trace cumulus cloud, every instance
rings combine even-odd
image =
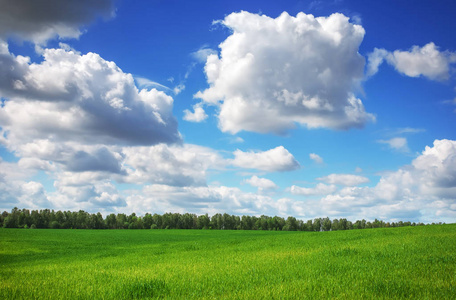
[[[245,183],[249,184],[254,187],[257,187],[260,192],[266,190],[273,190],[278,188],[278,187],[274,182],[270,180],[265,178],[261,178],[257,176],[252,176],[251,178],[247,179],[244,180]]]
[[[263,197],[252,194],[247,194],[243,193],[237,188],[232,188],[223,186],[193,187],[175,187],[155,184],[146,186],[138,193],[127,198],[128,206],[137,211],[150,211],[165,212],[170,211],[179,212],[208,213],[213,214],[222,211],[235,211],[238,209],[243,209],[254,206],[253,203]]]
[[[72,154],[66,165],[67,169],[72,172],[93,171],[104,171],[112,173],[121,173],[121,166],[117,157],[105,147],[100,147],[93,152],[95,153],[89,153],[85,151],[78,151]]]
[[[92,22],[99,16],[106,18],[114,16],[114,0],[48,0],[44,1],[30,0],[0,0],[0,38],[5,39],[10,36],[14,36],[37,43],[43,43],[49,39],[54,38],[58,36],[62,38],[78,38],[81,34],[80,27]]]
[[[371,218],[379,218],[395,220],[406,219],[427,222],[454,220],[456,213],[456,159],[456,141],[450,140],[435,140],[432,148],[427,146],[420,156],[413,160],[411,164],[403,167],[396,171],[383,175],[375,187],[346,187],[334,194],[323,197],[319,202],[323,210],[332,210],[334,214],[346,214]]]
[[[429,79],[441,81],[449,79],[450,75],[450,65],[456,63],[456,53],[448,51],[440,51],[439,49],[434,43],[430,42],[422,47],[414,46],[408,51],[397,50],[390,52],[384,49],[375,49],[368,57],[368,65],[366,73],[367,76],[371,76],[375,74],[382,63],[384,61],[391,65],[400,73],[410,77],[418,77],[423,76]]]
[[[318,178],[316,179],[325,182],[329,184],[343,185],[346,186],[354,186],[369,182],[369,179],[365,177],[357,175],[347,174],[330,174],[330,175]]]
[[[346,217],[352,220],[364,218],[370,220],[378,218],[390,221],[406,220],[426,222],[444,221],[449,223],[456,215],[456,141],[446,140],[436,140],[433,146],[427,148],[409,165],[382,175],[376,186],[350,186],[367,180],[344,176],[350,174],[333,174],[324,178],[328,183],[319,183],[313,187],[292,186],[288,191],[294,196],[308,196],[304,199],[282,198],[278,199],[259,193],[246,193],[235,187],[198,185],[183,186],[164,184],[158,184],[152,177],[149,182],[154,184],[147,185],[140,189],[129,190],[124,193],[119,192],[104,172],[87,171],[83,172],[62,171],[56,174],[55,192],[46,192],[40,183],[26,180],[28,172],[15,163],[0,162],[0,207],[20,206],[34,208],[43,206],[36,204],[50,202],[55,209],[76,209],[113,211],[122,206],[122,211],[177,212],[210,213],[226,212],[235,214],[278,215],[285,216],[292,215],[302,218],[311,218],[325,216],[333,218]],[[152,166],[154,162],[170,160],[167,152],[180,153],[176,150],[153,150],[160,154],[150,155],[153,162],[135,162],[138,169],[142,166]],[[260,187],[273,186],[270,182],[260,177],[254,176],[244,182]],[[142,149],[143,160],[148,156],[148,149]],[[153,170],[144,168],[144,177]],[[124,162],[125,168],[133,168]],[[126,157],[131,156],[124,150]],[[201,157],[202,162],[209,160]],[[203,153],[208,150],[198,149]],[[188,156],[188,161],[194,160]],[[336,185],[349,185],[340,187]]]
[[[366,69],[366,77],[370,77],[374,75],[378,72],[379,68],[384,61],[390,54],[387,50],[375,48],[373,52],[371,52],[368,56],[368,61]]]
[[[365,35],[362,26],[350,23],[349,18],[341,14],[334,14],[328,17],[316,17],[300,13],[294,18],[285,12],[275,19],[264,15],[253,14],[243,11],[230,14],[220,23],[232,30],[232,34],[219,46],[221,50],[220,56],[212,54],[207,57],[205,68],[209,88],[194,95],[210,105],[217,105],[221,108],[218,116],[220,129],[225,132],[236,133],[242,130],[264,133],[272,132],[280,134],[299,123],[310,128],[321,127],[340,129],[347,129],[353,127],[361,127],[367,122],[375,118],[366,112],[362,103],[354,94],[363,77],[364,59],[357,51]]]
[[[323,162],[323,160],[318,154],[312,153],[309,154],[310,159],[311,159],[315,162],[319,164],[322,164]]]
[[[196,122],[196,123],[204,121],[208,116],[205,112],[203,108],[201,103],[200,103],[193,105],[193,107],[194,112],[193,113],[189,110],[188,109],[184,110],[184,114],[183,119],[190,122]]]
[[[456,192],[456,141],[450,140],[435,140],[433,147],[427,146],[420,156],[415,159],[412,164],[415,169],[420,173],[423,186],[422,187],[430,192],[440,194],[444,196],[455,198],[456,194],[450,192]]]
[[[336,191],[337,189],[336,185],[330,184],[332,185],[327,185],[322,183],[318,183],[315,187],[311,188],[307,188],[301,187],[295,185],[291,186],[290,191],[292,194],[299,195],[304,195],[308,196],[313,195],[327,195],[332,193]]]
[[[20,144],[39,139],[47,139],[54,142],[77,141],[81,143],[130,144],[148,145],[152,144],[180,142],[180,136],[177,130],[177,122],[172,114],[173,98],[155,89],[138,91],[131,74],[125,73],[112,62],[106,61],[96,54],[90,53],[83,55],[61,49],[46,49],[43,56],[44,61],[40,63],[30,63],[29,58],[5,53],[5,49],[0,55],[0,60],[8,63],[1,64],[0,87],[0,94],[7,99],[0,109],[0,122],[2,136],[8,136],[6,144]]]
[[[208,170],[212,170],[221,169],[225,166],[226,162],[217,152],[209,148],[195,145],[187,144],[180,146],[169,146],[162,144],[149,147],[126,147],[122,151],[125,156],[124,165],[127,171],[127,176],[121,180],[131,183],[138,184],[148,183],[159,184],[163,184],[175,186],[184,186],[205,185]]]
[[[247,152],[244,152],[238,149],[234,153],[235,158],[232,160],[232,164],[239,167],[249,169],[254,169],[271,172],[285,171],[289,171],[294,170],[300,168],[299,163],[295,159],[293,155],[286,149],[282,146],[275,147],[276,148],[261,152],[255,152],[251,151]]]
[[[49,195],[49,197],[53,202],[56,207],[81,209],[82,206],[85,210],[96,210],[108,208],[111,212],[114,207],[124,207],[127,205],[124,197],[120,195],[115,186],[109,181],[98,180],[94,182],[84,182],[90,177],[94,178],[95,174],[86,173],[79,176],[80,181],[74,179],[76,178],[69,176],[67,180],[56,181],[55,186],[57,191],[54,193]]]
[[[35,181],[28,181],[27,179],[37,174],[34,169],[29,169],[17,163],[5,162],[0,157],[0,209],[4,209],[8,208],[21,206],[31,208],[51,207],[47,194],[42,184]]]
[[[386,144],[392,149],[397,150],[403,152],[410,152],[410,150],[407,143],[407,139],[403,137],[396,137],[388,140],[378,140],[377,142],[379,143]]]
[[[183,213],[190,212],[200,214],[208,213],[211,215],[222,212],[229,212],[234,214],[279,215],[285,217],[292,214],[296,216],[304,216],[302,205],[290,199],[284,198],[276,200],[269,196],[256,193],[246,193],[237,188],[222,186],[190,187],[174,187],[162,185],[147,185],[139,192],[133,194],[127,198],[128,207],[135,211],[152,211],[162,213],[171,211]]]

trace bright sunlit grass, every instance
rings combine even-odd
[[[185,230],[42,230],[0,229],[0,299],[138,299],[145,298],[242,299],[303,298],[322,299],[337,298],[344,299],[367,298],[395,299],[400,298],[423,299],[453,299],[456,294],[456,224],[448,225],[326,232],[225,231]]]

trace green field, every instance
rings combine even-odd
[[[324,232],[227,231],[185,230],[50,230],[0,229],[0,299],[139,299],[143,298],[198,299],[327,299],[331,298],[348,299],[362,298],[373,299],[395,299],[400,298],[423,299],[456,299],[456,224],[445,225]]]

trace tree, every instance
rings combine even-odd
[[[116,228],[121,229],[127,229],[129,225],[127,221],[127,216],[124,214],[117,214],[116,219]]]
[[[107,228],[110,229],[116,229],[117,227],[116,215],[112,213],[111,215],[106,216],[105,223]]]
[[[321,218],[316,218],[315,220],[314,218],[313,226],[313,230],[316,231],[322,231],[321,224]]]
[[[208,215],[209,214],[204,214],[206,215],[201,215],[197,217],[197,228],[200,229],[208,229],[210,225],[210,219]]]
[[[155,213],[152,217],[153,221],[153,224],[156,224],[159,229],[162,229],[163,227],[163,217],[160,215]]]
[[[223,224],[222,215],[218,213],[213,216],[212,215],[211,221],[211,225],[213,229],[219,229],[217,230],[224,229]]]
[[[241,217],[241,229],[244,230],[252,230],[253,228],[252,220],[251,216],[245,216],[245,215]]]
[[[60,223],[59,225],[58,221],[55,220],[50,223],[50,228],[53,229],[59,229],[60,227]]]
[[[295,217],[289,216],[285,222],[285,224],[282,230],[287,231],[296,231],[297,229],[297,221]]]
[[[37,228],[44,228],[44,225],[41,214],[36,210],[32,210],[31,215],[31,223]]]
[[[330,231],[331,229],[331,219],[330,221],[329,217],[325,217],[327,218],[322,219],[321,223],[321,227],[323,231]]]
[[[337,219],[335,219],[332,221],[331,230],[336,231],[340,229],[339,222],[339,220]]]

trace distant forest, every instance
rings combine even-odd
[[[363,219],[352,222],[344,218],[337,219],[323,218],[317,218],[307,221],[299,220],[291,216],[285,219],[277,216],[271,217],[263,215],[259,217],[253,216],[240,216],[225,214],[216,214],[211,217],[207,214],[203,215],[172,213],[166,213],[162,215],[146,213],[143,217],[134,214],[128,215],[121,213],[108,215],[104,219],[101,213],[91,214],[82,210],[77,212],[65,211],[56,211],[48,209],[40,210],[32,210],[15,208],[9,213],[5,211],[0,215],[0,224],[5,228],[82,229],[204,229],[227,230],[269,230],[292,231],[321,231],[344,230],[389,227],[420,226],[426,224],[399,221],[395,222],[386,222],[376,219],[372,222]]]

